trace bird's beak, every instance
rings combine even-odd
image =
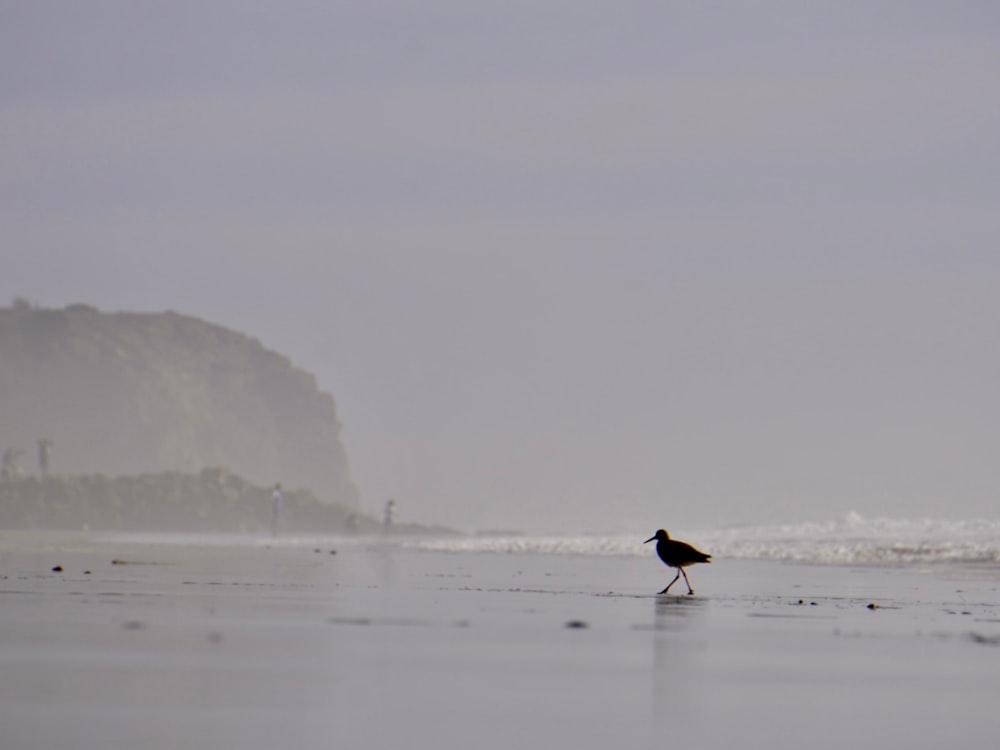
[[[654,534],[654,536],[644,542],[644,544],[654,540],[657,538]]]

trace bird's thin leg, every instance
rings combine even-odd
[[[659,592],[660,594],[664,594],[668,592],[670,588],[680,577],[682,571],[678,568],[678,572],[674,579],[668,584],[666,588]]]
[[[683,574],[684,578],[689,590],[687,595],[693,595],[694,592],[691,586],[688,578],[683,568],[680,568],[679,571]]]

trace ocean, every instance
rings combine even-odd
[[[683,540],[712,555],[714,559],[777,561],[815,565],[925,565],[946,564],[990,567],[1000,565],[1000,519],[866,518],[853,511],[839,518],[827,521],[718,527],[667,528],[673,538]],[[269,535],[145,533],[95,534],[95,538],[126,543],[213,546],[236,545],[321,548],[333,544],[342,549],[374,547],[418,552],[635,557],[647,557],[653,554],[652,545],[643,543],[656,529],[637,529],[636,533],[562,535],[519,533],[444,536],[400,535],[319,536],[286,533],[275,540]]]
[[[668,529],[673,537],[688,542],[719,559],[768,560],[809,564],[854,565],[962,563],[977,564],[1000,563],[1000,520],[974,519],[967,520],[866,518],[852,511],[841,518],[829,521],[715,528]],[[527,535],[410,539],[399,542],[409,548],[453,552],[524,553],[620,556],[649,556],[651,547],[642,543],[656,530],[647,529],[636,535],[531,536]]]

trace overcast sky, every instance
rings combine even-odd
[[[0,304],[19,296],[46,307],[85,302],[106,310],[179,311],[249,333],[311,372],[338,403],[346,446],[366,509],[396,498],[399,518],[477,527],[623,531],[861,515],[998,516],[1000,493],[1000,5],[992,2],[475,2],[17,2],[0,0]]]

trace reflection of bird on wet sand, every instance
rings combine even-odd
[[[688,594],[693,596],[694,592],[684,569],[688,565],[705,562],[711,562],[711,555],[702,552],[687,543],[670,539],[669,535],[666,530],[660,529],[644,544],[657,539],[657,553],[661,560],[669,567],[677,568],[678,572],[674,579],[659,593],[665,595],[682,574],[689,589]]]

